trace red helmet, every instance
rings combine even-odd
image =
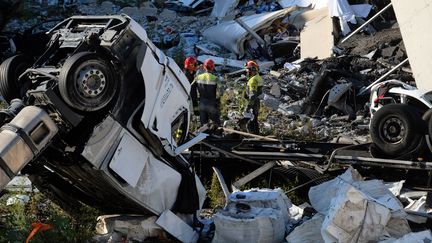
[[[254,61],[250,60],[252,61],[248,61],[245,66],[246,69],[252,71],[258,71],[259,69],[259,68],[258,64]]]
[[[213,60],[211,59],[206,59],[203,64],[205,70],[209,71],[213,71],[215,69],[215,65]]]
[[[195,71],[197,67],[197,61],[194,57],[190,56],[186,58],[184,62],[184,68],[191,71]]]

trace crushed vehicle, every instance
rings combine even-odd
[[[35,186],[55,197],[66,208],[72,208],[80,202],[96,207],[107,213],[129,213],[159,215],[168,210],[192,216],[202,205],[205,197],[205,191],[200,181],[190,169],[190,164],[174,150],[184,143],[189,129],[189,93],[190,85],[183,73],[174,61],[154,46],[141,26],[125,14],[108,16],[73,16],[59,23],[46,33],[51,37],[44,53],[35,60],[22,54],[8,58],[0,65],[0,93],[11,106],[0,112],[2,124],[0,135],[0,188],[4,187],[19,171],[29,176]]]
[[[431,118],[432,110],[432,93],[429,78],[431,73],[429,56],[424,54],[432,50],[429,44],[432,39],[432,35],[428,34],[424,31],[430,21],[430,14],[431,7],[425,4],[421,4],[414,7],[406,4],[404,1],[396,0],[392,0],[393,7],[400,26],[401,32],[415,79],[415,86],[396,80],[389,80],[382,82],[375,82],[371,85],[370,108],[371,117],[370,132],[373,143],[380,153],[388,157],[395,157],[408,156],[412,157],[425,155],[428,159],[432,150],[431,142],[430,138],[432,133],[432,122]],[[411,27],[416,25],[416,29]],[[414,9],[422,9],[419,11]]]

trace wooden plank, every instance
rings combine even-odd
[[[275,166],[277,162],[273,161],[265,164],[249,174],[235,182],[234,182],[232,186],[236,189],[238,189],[242,186],[259,176]]]

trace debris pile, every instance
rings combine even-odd
[[[299,207],[292,204],[281,189],[255,189],[233,192],[227,200],[226,206],[214,215],[215,231],[214,242],[236,242],[240,241],[257,242],[282,242],[281,238],[286,235],[285,240],[290,243],[303,242],[414,242],[411,240],[419,238],[432,240],[430,231],[419,232],[413,233],[409,224],[411,211],[407,211],[398,197],[402,188],[403,182],[385,184],[380,180],[366,180],[354,169],[350,167],[346,172],[336,178],[313,187],[309,191],[309,198],[311,205],[306,204]],[[424,214],[423,219],[428,218]]]
[[[209,58],[215,61],[220,76],[224,76],[225,90],[222,111],[225,128],[239,130],[244,110],[242,99],[246,84],[243,68],[246,60],[257,60],[264,85],[261,99],[262,115],[256,118],[260,122],[261,134],[283,138],[356,144],[369,142],[370,105],[366,87],[378,80],[397,79],[411,84],[414,80],[410,68],[397,68],[408,59],[397,22],[391,14],[383,15],[386,1],[370,4],[363,4],[371,1],[349,1],[362,4],[350,4],[346,1],[314,1],[310,0],[288,1],[227,1],[223,0],[205,1],[184,1],[149,1],[133,4],[120,1],[88,1],[68,2],[61,7],[56,3],[50,5],[59,7],[58,16],[77,14],[90,15],[125,14],[130,16],[145,28],[152,42],[179,63],[183,61],[185,56],[194,55],[200,63]],[[224,208],[213,215],[212,220],[196,228],[205,228],[209,234],[214,233],[214,242],[362,242],[411,242],[415,240],[432,240],[431,231],[411,232],[420,230],[410,228],[410,223],[423,224],[430,218],[427,192],[402,191],[403,182],[386,184],[379,180],[366,180],[355,170],[350,168],[342,175],[311,188],[309,192],[310,204],[294,205],[281,189],[254,189],[230,193]],[[148,238],[161,238],[174,237],[181,241],[194,242],[198,237],[197,232],[184,222],[191,218],[180,220],[180,216],[168,210],[161,213],[161,217],[127,216],[101,216],[98,220],[96,241],[119,241],[125,238],[142,242]],[[0,38],[1,58],[20,52],[27,53],[33,52],[19,43],[34,34],[43,32],[47,27],[35,28],[34,24],[45,17],[32,19],[14,19],[6,25],[5,30],[21,32],[25,38],[10,37]],[[382,14],[382,18],[359,28],[370,15]],[[19,196],[10,199],[9,204],[26,203],[27,198]],[[153,198],[156,204],[167,199]],[[44,5],[35,3],[38,10],[42,10]],[[25,30],[30,30],[31,35],[25,36]],[[43,16],[47,17],[48,11],[41,11]]]

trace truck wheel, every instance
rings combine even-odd
[[[18,78],[25,70],[31,66],[32,60],[28,57],[24,55],[15,55],[5,60],[0,66],[0,93],[3,97],[8,103],[15,98],[21,98],[23,97],[28,87],[28,83],[18,83]]]
[[[80,52],[68,58],[65,62],[60,72],[59,79],[59,86],[60,94],[67,104],[76,109],[83,111],[94,111],[99,110],[106,106],[113,98],[117,89],[117,77],[111,64],[103,59],[101,56],[95,53],[87,52]]]
[[[432,115],[430,118],[429,116],[428,125],[428,133],[431,144],[432,142]]]
[[[374,115],[371,121],[370,131],[372,140],[380,152],[385,156],[398,157],[413,151],[413,150],[419,146],[425,133],[425,127],[420,115],[413,107],[405,104],[388,104],[377,111]]]

